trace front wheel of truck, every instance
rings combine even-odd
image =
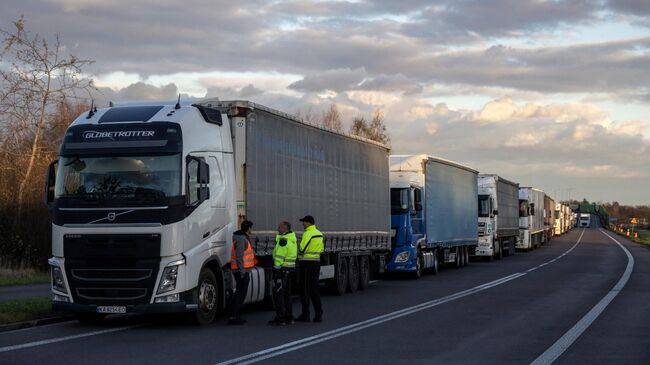
[[[414,279],[418,279],[422,277],[423,269],[423,261],[422,254],[419,250],[417,253],[415,270],[412,274],[412,275]]]
[[[195,311],[194,319],[197,324],[203,325],[211,323],[213,321],[218,309],[218,287],[214,273],[208,268],[203,268],[199,276],[199,284],[197,288],[197,301],[198,307],[196,313]]]

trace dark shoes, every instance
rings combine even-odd
[[[309,315],[302,315],[295,319],[296,322],[311,322],[311,319]],[[321,323],[322,321],[322,314],[316,314],[313,320],[314,323]]]
[[[230,325],[242,325],[246,323],[247,321],[241,318],[229,318],[227,324]]]
[[[302,315],[295,319],[296,322],[310,322],[311,320],[309,316],[307,315]]]

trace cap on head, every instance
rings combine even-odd
[[[313,216],[308,215],[298,221],[303,222],[304,222],[312,224],[315,224],[315,221]]]

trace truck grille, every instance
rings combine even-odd
[[[479,222],[478,225],[478,235],[480,236],[484,236],[485,234],[486,227],[486,223],[484,222]]]
[[[81,304],[112,305],[132,305],[149,303],[154,290],[160,263],[160,234],[140,234],[138,235],[68,235],[64,237],[65,269],[72,296],[75,302]]]

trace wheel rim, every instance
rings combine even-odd
[[[207,312],[211,311],[215,308],[216,298],[216,290],[215,286],[211,283],[206,280],[202,282],[199,291],[199,305],[202,311]]]

